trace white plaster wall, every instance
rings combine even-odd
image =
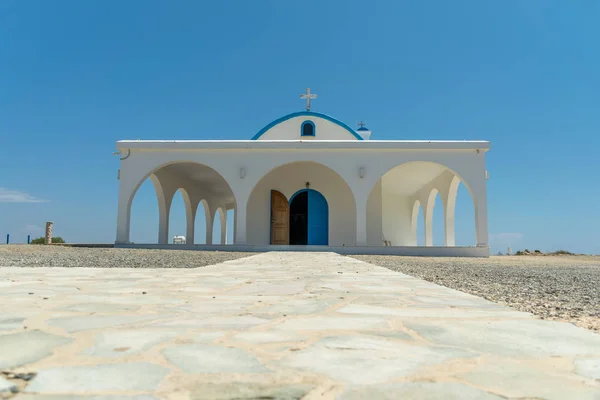
[[[382,182],[380,179],[375,185],[369,196],[367,203],[367,244],[370,246],[380,246],[383,244],[382,229]]]
[[[345,129],[336,124],[317,116],[297,116],[276,125],[264,133],[257,140],[343,140],[359,140]],[[315,136],[301,136],[300,128],[303,122],[309,120],[315,124]]]
[[[299,190],[305,189],[305,183],[310,181],[310,188],[318,191],[326,198],[329,209],[329,246],[354,246],[356,240],[355,227],[355,205],[352,192],[344,180],[336,173],[323,165],[312,163],[301,162],[282,166],[268,173],[256,186],[249,198],[247,212],[247,243],[254,245],[266,245],[270,243],[270,222],[271,190],[277,190],[284,194],[288,200]]]
[[[382,202],[383,222],[382,227],[386,240],[391,241],[393,246],[404,246],[413,245],[410,240],[411,236],[411,212],[410,197],[392,193],[386,190],[384,185],[382,192]]]

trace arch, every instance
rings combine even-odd
[[[444,164],[439,162],[427,161],[406,161],[391,167],[384,172],[379,176],[379,180],[383,178],[387,175],[394,170],[399,169],[397,168],[408,166],[412,164],[426,164],[437,165],[449,171],[455,175],[459,180],[459,181],[463,183],[468,190],[471,196],[473,196],[472,191],[467,182],[457,173],[452,169],[448,167]],[[371,186],[370,185],[369,191],[372,191],[376,184],[377,184],[378,180],[375,180]]]
[[[270,244],[270,194],[272,189],[281,192],[288,200],[299,190],[306,189],[307,181],[310,189],[314,189],[323,195],[329,207],[329,215],[328,244],[332,246],[353,246],[356,242],[356,206],[354,194],[345,179],[336,171],[324,164],[314,161],[294,161],[281,164],[272,168],[259,179],[250,192],[246,208],[246,227],[249,232],[251,226],[254,234],[248,238],[248,244],[265,245]]]
[[[382,194],[382,200],[381,215],[383,236],[395,245],[416,245],[418,241],[416,231],[420,207],[424,218],[424,242],[426,246],[433,246],[433,218],[435,210],[436,198],[440,196],[443,211],[444,245],[449,246],[454,246],[454,213],[457,190],[461,181],[467,189],[473,203],[474,216],[477,216],[477,205],[469,185],[453,170],[442,163],[430,161],[407,161],[396,165],[386,170],[371,186],[371,193],[375,190],[379,190]],[[479,229],[476,224],[475,229]]]
[[[354,137],[358,140],[365,140],[359,135],[351,128],[346,124],[341,121],[330,116],[325,114],[307,111],[301,111],[284,116],[273,121],[264,127],[256,134],[252,138],[252,140],[256,140],[260,138],[263,134],[275,126],[290,119],[297,117],[303,116],[318,117],[324,119],[337,125],[349,132]]]
[[[170,199],[168,199],[168,239],[171,243],[174,235],[181,236],[185,234],[186,238],[186,243],[193,243],[194,230],[190,228],[190,224],[193,224],[195,212],[192,208],[190,197],[187,191],[183,188],[178,188],[172,195]],[[180,194],[183,202],[184,216],[184,228],[176,232],[172,231],[172,223],[173,203],[178,193]]]
[[[186,211],[186,242],[189,236],[193,241],[194,231],[194,222],[197,205],[202,197],[203,188],[216,185],[222,197],[217,200],[227,203],[236,203],[235,194],[226,179],[216,170],[208,165],[194,161],[179,160],[161,164],[154,168],[135,184],[127,200],[126,213],[126,226],[127,240],[129,240],[131,207],[133,201],[139,188],[146,179],[150,178],[155,188],[159,209],[159,243],[164,244],[169,243],[169,221],[170,207],[173,197],[178,190],[183,194]]]

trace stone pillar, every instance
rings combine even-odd
[[[49,221],[47,223],[46,221],[45,240],[45,244],[47,245],[52,244],[52,232],[53,222]]]

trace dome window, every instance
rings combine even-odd
[[[315,136],[315,126],[313,122],[311,121],[304,121],[301,126],[301,136]]]

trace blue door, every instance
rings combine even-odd
[[[328,245],[328,205],[324,196],[316,190],[308,189],[308,245]]]

